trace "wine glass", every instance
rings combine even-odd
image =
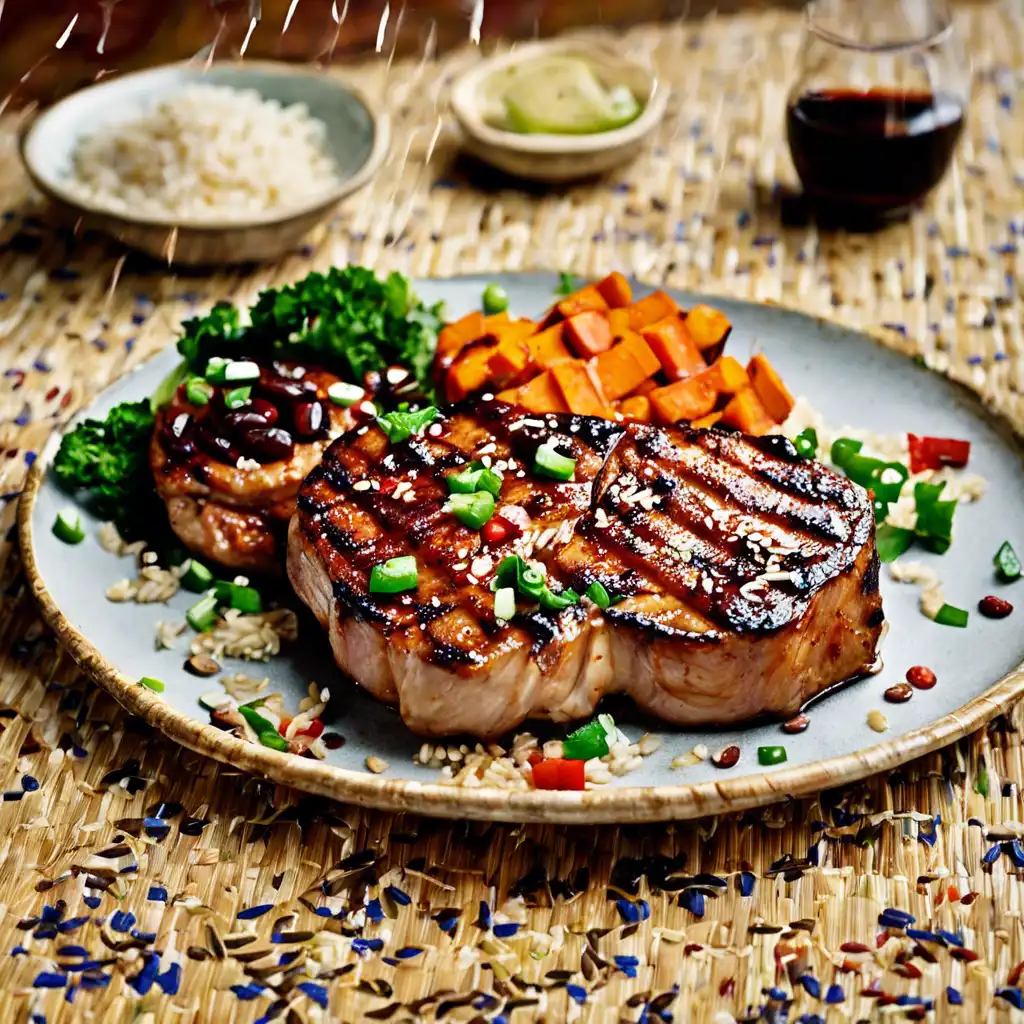
[[[817,0],[808,5],[798,73],[787,102],[787,132],[792,158],[806,194],[819,210],[827,210],[842,220],[877,220],[904,213],[935,187],[948,169],[964,124],[970,83],[963,51],[947,4],[940,0]]]

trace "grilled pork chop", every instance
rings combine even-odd
[[[627,692],[640,707],[674,724],[730,724],[763,715],[788,716],[826,688],[864,673],[873,663],[883,621],[871,501],[863,489],[816,462],[804,460],[783,436],[755,438],[715,431],[667,428],[562,414],[536,415],[492,399],[440,418],[421,435],[393,445],[377,426],[357,428],[337,440],[303,484],[289,532],[288,572],[293,586],[327,630],[338,666],[380,699],[398,706],[408,727],[424,735],[498,736],[532,716],[565,721],[589,715],[605,693]],[[496,620],[491,583],[500,561],[511,553],[544,565],[551,589],[561,584],[582,594],[595,580],[619,600],[604,612],[588,599],[548,612],[519,598],[512,621]],[[449,492],[445,477],[479,458],[504,476],[497,513],[505,520],[531,522],[522,535],[493,544],[443,510]],[[418,560],[418,588],[396,596],[368,593],[371,566],[408,553]],[[572,482],[545,479],[533,471],[536,449],[551,443],[577,461]]]
[[[191,551],[231,568],[260,573],[279,571],[286,525],[295,508],[295,498],[302,480],[319,460],[329,442],[354,424],[350,412],[327,401],[327,388],[339,378],[323,370],[270,361],[260,366],[260,379],[252,385],[248,399],[234,409],[226,408],[225,393],[238,385],[215,387],[207,404],[200,406],[190,403],[183,386],[158,414],[149,455],[157,491],[166,504],[172,530]]]

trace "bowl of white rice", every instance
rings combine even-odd
[[[109,233],[127,245],[174,263],[209,264],[272,260],[297,246],[342,198],[366,183],[387,155],[388,123],[359,92],[336,76],[289,64],[245,61],[210,65],[174,64],[112,78],[77,92],[39,115],[22,138],[22,158],[34,183],[64,215]]]

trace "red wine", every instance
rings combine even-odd
[[[928,92],[905,92],[881,89],[864,91],[840,89],[804,93],[787,110],[788,140],[796,168],[808,197],[830,206],[870,216],[887,214],[907,208],[933,189],[945,173],[964,124],[964,108],[955,98]]]

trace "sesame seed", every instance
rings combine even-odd
[[[366,491],[370,489],[371,485],[370,481],[365,480],[361,480],[356,482],[353,486],[353,491]]]

